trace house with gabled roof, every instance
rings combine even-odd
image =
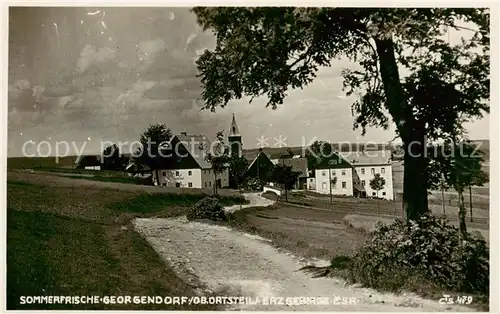
[[[317,193],[350,196],[369,197],[373,197],[377,196],[376,191],[372,190],[369,183],[373,178],[375,174],[379,174],[385,179],[386,183],[383,189],[379,191],[378,196],[389,200],[394,200],[394,195],[392,178],[391,151],[357,151],[355,152],[335,152],[331,156],[322,158],[315,172],[315,189]]]
[[[384,188],[378,192],[378,196],[378,197],[390,200],[394,200],[394,192],[392,166],[392,154],[391,150],[361,150],[363,151],[344,152],[338,153],[351,164],[356,174],[357,175],[367,197],[377,197],[377,192],[371,189],[369,182],[374,178],[375,174],[379,174],[385,181]]]
[[[253,178],[265,183],[269,182],[270,178],[274,165],[268,155],[261,149],[257,152],[253,151],[243,151],[243,156],[248,162],[248,166],[245,172],[245,178]]]
[[[345,159],[341,157],[338,153],[332,152],[331,156],[322,157],[317,166],[315,172],[315,187],[317,193],[350,196],[361,196],[363,191],[362,187],[360,185],[355,172],[351,164]]]
[[[229,176],[227,168],[223,173],[217,174],[217,179],[216,181],[211,164],[204,159],[212,148],[212,144],[206,136],[202,135],[190,135],[183,131],[182,133],[173,137],[170,143],[170,147],[163,150],[166,157],[159,160],[158,182],[154,179],[156,185],[171,187],[204,188],[212,188],[216,185],[221,188],[229,187]]]

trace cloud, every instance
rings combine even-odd
[[[109,47],[102,47],[97,50],[95,46],[87,44],[81,51],[79,59],[77,60],[76,69],[79,74],[83,74],[93,63],[101,63],[112,60],[115,58],[116,53],[116,49],[112,49]]]

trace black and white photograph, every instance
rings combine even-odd
[[[2,190],[5,194],[5,310],[99,310],[397,312],[498,312],[498,200],[498,61],[498,3],[387,5],[370,1],[367,5],[281,6],[277,3],[225,6],[158,3],[153,6],[138,3],[33,3],[5,3],[4,82],[2,90],[5,127]]]

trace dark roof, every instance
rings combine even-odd
[[[263,153],[267,158],[271,160],[269,154],[265,153],[263,150],[259,152],[258,150],[248,150],[242,152],[242,156],[251,164],[256,158],[260,153]]]
[[[317,166],[316,169],[331,169],[348,168],[352,168],[352,165],[338,153],[333,153],[332,156],[327,157],[323,158],[319,161]]]
[[[202,135],[190,135],[182,133],[184,134],[177,135],[172,139],[172,143],[175,147],[177,141],[181,143],[187,151],[192,158],[196,161],[200,168],[205,169],[211,168],[211,165],[205,159],[206,155],[210,150],[211,143],[206,136]]]
[[[299,172],[299,177],[308,177],[308,165],[307,158],[300,157],[302,158],[282,158],[278,160],[278,164],[279,164],[292,167],[292,171]]]

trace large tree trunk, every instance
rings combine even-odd
[[[469,197],[470,213],[470,221],[473,222],[473,212],[472,195],[471,187],[469,184]]]
[[[459,203],[459,210],[458,214],[459,218],[459,230],[460,234],[462,237],[466,235],[467,231],[466,224],[466,213],[465,204],[464,200],[463,189],[458,189]]]
[[[407,220],[416,220],[428,211],[428,203],[426,175],[426,156],[424,156],[425,134],[425,125],[415,120],[413,114],[412,108],[408,105],[404,95],[399,76],[397,63],[395,58],[394,47],[392,39],[382,38],[375,39],[377,53],[379,58],[380,72],[387,100],[387,108],[395,123],[405,149],[404,164],[403,205]]]
[[[428,212],[427,178],[427,160],[424,154],[425,140],[425,132],[423,128],[415,127],[413,132],[410,133],[409,140],[404,143],[405,148],[404,165],[403,199],[407,220],[416,220],[423,215]]]

